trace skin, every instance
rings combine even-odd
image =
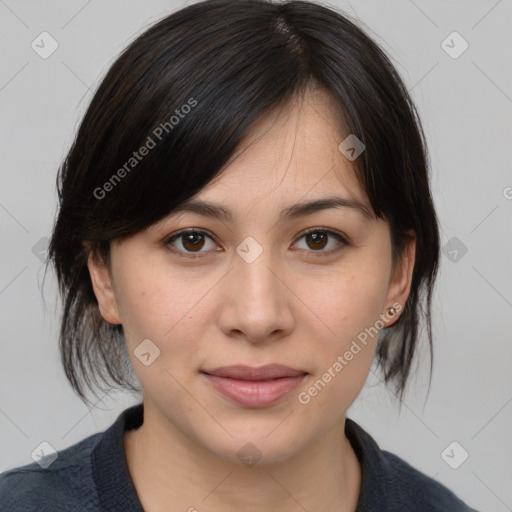
[[[359,333],[373,326],[392,304],[404,305],[409,293],[415,254],[414,236],[407,244],[400,261],[393,264],[389,223],[374,216],[366,217],[354,208],[330,208],[298,218],[279,221],[280,210],[295,203],[336,195],[358,200],[372,212],[365,194],[357,181],[350,163],[337,148],[343,139],[333,117],[329,97],[318,88],[260,120],[223,171],[194,197],[220,204],[233,212],[233,223],[188,212],[174,213],[147,229],[112,245],[108,265],[91,256],[88,265],[102,317],[108,322],[123,325],[133,368],[144,390],[144,423],[139,429],[128,432],[124,439],[128,468],[145,511],[175,510],[222,511],[355,511],[360,490],[362,469],[344,432],[345,413],[362,389],[375,354],[377,336],[370,338],[368,344],[306,405],[297,400],[300,392],[306,391],[346,352]],[[268,407],[252,409],[235,404],[213,388],[199,371],[234,364],[258,366],[278,362],[309,373],[303,382],[278,402]],[[145,367],[133,353],[143,339],[150,339],[160,350],[160,356]],[[250,264],[236,253],[237,246],[250,235],[264,251]],[[241,463],[236,453],[249,441],[261,452],[261,459],[252,468]],[[165,246],[168,236],[186,228],[203,229],[209,235],[189,243],[184,236]],[[328,229],[348,238],[346,245],[331,235],[324,243],[303,234],[308,228]],[[396,315],[383,323],[390,326],[400,315]]]

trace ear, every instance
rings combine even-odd
[[[100,313],[105,320],[112,324],[122,324],[114,292],[111,276],[106,264],[99,256],[90,251],[87,262],[93,288],[99,307]]]
[[[411,289],[413,269],[414,269],[416,249],[416,237],[415,233],[411,231],[400,256],[400,258],[396,263],[390,280],[386,302],[386,311],[384,312],[386,319],[386,327],[393,325],[398,319],[401,311],[403,310]],[[389,313],[389,308],[395,308],[395,314]]]

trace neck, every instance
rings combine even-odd
[[[227,512],[245,510],[256,512],[305,510],[319,512],[355,512],[361,484],[361,471],[359,462],[344,432],[344,421],[336,424],[318,440],[290,458],[274,464],[256,464],[250,467],[220,458],[159,418],[158,412],[144,401],[144,424],[138,429],[126,432],[124,439],[124,445],[128,468],[144,510],[150,512],[168,509],[171,503],[173,510]]]

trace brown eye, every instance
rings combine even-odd
[[[318,232],[307,233],[309,234],[305,235],[307,243],[310,248],[314,250],[318,250],[323,249],[326,245],[328,241],[328,237],[325,232],[321,232],[317,231]]]
[[[164,241],[164,245],[168,247],[173,252],[184,257],[199,257],[204,255],[209,251],[204,249],[213,249],[217,247],[212,238],[206,232],[194,230],[188,230],[186,231],[182,231],[169,237]],[[210,244],[208,248],[208,240]]]
[[[344,247],[349,245],[347,239],[340,234],[331,230],[315,228],[310,230],[302,235],[299,240],[295,245],[296,248],[319,254],[313,254],[316,256],[327,256],[338,251]],[[304,238],[305,246],[300,247],[300,243]]]
[[[188,251],[196,251],[201,249],[204,245],[204,235],[200,233],[185,233],[181,235],[182,239],[182,244],[184,248]]]

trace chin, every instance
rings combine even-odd
[[[223,435],[221,440],[217,439],[213,440],[211,436],[203,439],[203,446],[216,456],[228,462],[241,464],[249,467],[276,464],[287,460],[297,455],[308,443],[304,436],[303,428],[298,425],[295,434],[291,432],[289,426],[280,430],[279,421],[274,420],[269,428],[269,422],[263,422],[260,427],[253,425],[249,428],[245,429],[239,425],[237,429],[226,427],[232,435]]]

